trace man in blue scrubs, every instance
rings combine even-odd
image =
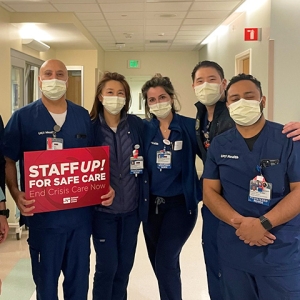
[[[68,73],[65,65],[60,60],[48,60],[40,68],[39,85],[42,92],[42,98],[16,111],[12,116],[5,129],[3,150],[6,160],[6,176],[7,184],[11,194],[23,216],[26,216],[26,222],[29,227],[29,236],[28,240],[31,258],[33,279],[36,285],[37,300],[58,300],[57,293],[58,280],[61,270],[64,275],[64,300],[87,300],[89,268],[91,225],[91,208],[87,207],[51,212],[32,214],[35,199],[26,199],[24,191],[24,151],[49,150],[50,156],[54,140],[57,148],[75,148],[92,146],[94,142],[93,132],[89,115],[87,110],[67,100],[65,95],[68,83]],[[110,191],[107,195],[101,197],[107,200],[101,204],[110,205],[112,201],[114,192]],[[19,160],[20,170],[20,190],[18,186],[16,164]]]
[[[192,72],[193,87],[198,101],[195,105],[197,109],[196,124],[195,128],[196,132],[197,141],[203,163],[205,163],[207,151],[214,137],[235,126],[234,122],[229,115],[225,99],[225,89],[227,84],[222,67],[214,61],[200,61],[194,68]],[[206,267],[207,279],[209,295],[211,300],[222,300],[222,293],[220,283],[220,269],[218,259],[218,252],[216,238],[219,219],[215,217],[205,205],[203,205],[201,211],[203,221],[202,232],[202,244],[205,263]]]
[[[299,254],[300,240],[300,143],[296,143],[282,134],[283,126],[266,120],[262,113],[266,100],[262,93],[260,82],[250,75],[241,74],[232,78],[226,89],[227,95],[227,104],[231,118],[235,121],[236,127],[214,138],[208,151],[204,172],[204,203],[220,221],[217,238],[220,260],[224,296],[225,300],[265,300],[300,299],[300,258]],[[254,182],[258,183],[259,189],[252,188]]]

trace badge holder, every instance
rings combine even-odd
[[[133,152],[133,156],[131,157],[130,158],[130,174],[134,174],[137,177],[138,174],[143,174],[144,164],[143,160],[143,156],[139,156],[139,150],[140,146],[135,144]]]
[[[61,129],[62,128],[58,125],[55,125],[53,128],[53,137],[51,138],[47,138],[46,145],[46,149],[49,150],[59,150],[63,149],[63,139],[61,138],[57,138],[56,135]]]
[[[268,183],[265,179],[263,175],[262,176],[261,166],[257,166],[257,170],[261,173],[255,177],[250,181],[249,192],[248,201],[251,202],[267,206],[271,205],[270,204],[271,197],[272,191],[272,183]]]
[[[171,142],[169,140],[165,139],[163,141],[164,145],[165,145],[163,150],[157,151],[156,155],[156,159],[157,167],[161,172],[162,170],[163,169],[171,169],[171,158],[172,154],[171,151],[166,151],[166,146],[170,146],[171,144]]]

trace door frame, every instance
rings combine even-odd
[[[82,66],[66,66],[68,72],[69,71],[81,71],[81,106],[84,107],[84,67]]]

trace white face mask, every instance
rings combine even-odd
[[[170,101],[166,101],[168,102],[159,102],[155,104],[149,105],[149,109],[150,113],[154,114],[157,118],[159,118],[163,119],[167,117],[170,113],[172,108]]]
[[[116,96],[103,96],[102,95],[103,99],[102,103],[105,109],[110,113],[114,115],[117,115],[121,111],[125,104],[125,98]]]
[[[215,104],[220,98],[222,93],[220,92],[220,88],[221,84],[204,82],[203,84],[196,86],[195,85],[194,91],[195,89],[195,94],[198,100],[204,105],[210,106]]]
[[[55,101],[60,99],[61,97],[65,95],[66,91],[66,81],[56,79],[53,79],[49,80],[43,80],[41,90],[43,94],[47,99]]]
[[[235,121],[236,124],[243,126],[248,126],[252,125],[258,121],[262,114],[260,102],[261,104],[261,101],[252,100],[248,100],[241,98],[240,100],[229,105],[228,107],[231,118]]]

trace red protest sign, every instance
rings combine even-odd
[[[33,213],[54,211],[81,207],[100,204],[102,195],[108,193],[109,189],[109,146],[103,146],[101,147],[75,148],[60,150],[51,150],[27,152],[24,153],[24,166],[25,188],[26,199],[35,199]]]

